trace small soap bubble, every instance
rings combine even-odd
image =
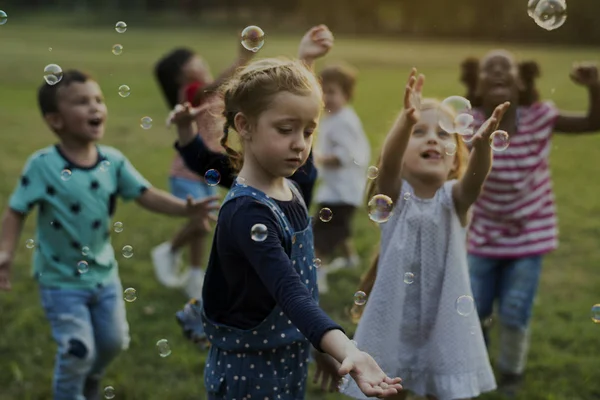
[[[90,248],[88,246],[84,246],[81,251],[83,256],[88,256],[90,253]]]
[[[82,260],[77,263],[77,269],[79,273],[83,274],[88,272],[89,268],[87,261]]]
[[[119,233],[121,233],[123,230],[123,223],[118,221],[113,224],[113,228],[114,232]]]
[[[551,31],[560,28],[566,22],[567,16],[567,6],[565,0],[539,0],[533,11],[530,15],[538,26],[548,31]],[[528,2],[531,6],[532,1]],[[530,8],[528,6],[528,13]]]
[[[384,390],[388,388],[390,386],[385,382],[381,382],[379,386],[383,389],[384,389]]]
[[[368,179],[374,180],[375,179],[378,177],[379,170],[378,169],[376,166],[370,166],[367,171],[367,175]]]
[[[442,101],[439,111],[439,126],[445,131],[449,133],[456,133],[463,134],[464,130],[472,123],[473,118],[469,113],[472,107],[469,100],[460,96],[450,96]]]
[[[316,268],[320,268],[322,264],[322,260],[319,258],[314,258],[313,263],[313,264]]]
[[[463,316],[467,316],[471,314],[473,312],[474,308],[474,301],[472,297],[467,295],[464,295],[459,297],[456,301],[456,309],[459,315]]]
[[[49,47],[48,50],[50,53],[52,51],[52,47]]]
[[[130,95],[131,91],[130,87],[127,85],[120,85],[118,91],[120,97],[124,98],[128,97]]]
[[[48,85],[54,85],[58,83],[62,80],[63,74],[62,68],[56,64],[48,64],[44,69],[44,79]]]
[[[411,196],[410,192],[405,192],[403,196],[403,198],[405,201],[409,200]]]
[[[251,231],[251,237],[253,241],[260,242],[266,240],[268,234],[267,227],[263,224],[256,224],[252,226]]]
[[[215,186],[219,184],[221,177],[220,173],[216,170],[215,169],[211,169],[207,171],[206,172],[204,176],[207,185],[211,186]]]
[[[153,122],[152,118],[148,116],[145,116],[141,118],[140,122],[140,126],[144,129],[150,129],[152,126],[152,122]]]
[[[414,273],[410,272],[406,272],[404,275],[404,283],[409,285],[413,283],[414,283],[415,276]]]
[[[379,194],[372,197],[368,204],[368,212],[369,218],[373,221],[377,223],[382,223],[387,221],[391,217],[393,208],[393,203],[390,197],[382,194]]]
[[[67,181],[71,179],[72,175],[72,171],[68,169],[63,169],[60,174],[61,178],[63,181]]]
[[[510,139],[509,134],[505,131],[501,130],[497,130],[490,135],[489,140],[491,148],[496,151],[502,151],[506,150],[509,146]]]
[[[454,156],[456,153],[457,147],[456,143],[453,142],[449,142],[444,146],[445,150],[445,154],[449,156]]]
[[[106,386],[104,389],[104,395],[105,399],[113,399],[115,396],[115,389],[111,386]]]
[[[110,167],[110,161],[107,160],[103,160],[100,164],[100,169],[102,172],[106,172]]]
[[[2,10],[0,10],[0,25],[2,25],[6,24],[8,18],[6,12],[5,12]]]
[[[354,295],[354,304],[358,305],[359,306],[366,304],[367,298],[367,296],[365,292],[361,291],[357,291]]]
[[[330,208],[322,208],[319,212],[319,219],[323,222],[328,222],[332,220],[333,214]]]
[[[474,122],[474,118],[472,115],[463,113],[458,115],[455,119],[455,130],[457,134],[462,135],[467,135],[471,134],[473,130],[472,125]]]
[[[133,255],[133,250],[132,246],[128,245],[125,245],[122,249],[122,256],[128,259],[132,257]]]
[[[158,349],[159,355],[164,358],[165,357],[169,356],[171,353],[171,349],[169,344],[167,340],[165,339],[161,339],[157,341],[156,345]]]
[[[35,243],[34,239],[27,239],[25,243],[26,248],[29,249],[33,249],[35,247]]]
[[[120,44],[114,44],[112,48],[112,53],[115,55],[121,55],[123,51],[123,46]]]
[[[241,42],[245,49],[253,52],[257,52],[263,47],[264,43],[264,31],[260,27],[256,26],[248,26],[242,31],[241,38]]]
[[[137,298],[137,294],[136,289],[132,288],[128,288],[124,290],[124,300],[128,302],[132,302],[136,300]]]
[[[246,180],[245,178],[241,177],[237,177],[236,180],[237,183],[243,187],[247,187]]]
[[[596,304],[592,306],[591,311],[591,318],[594,323],[600,324],[600,304]]]
[[[122,33],[126,32],[127,28],[127,24],[125,22],[121,21],[120,21],[115,24],[115,29],[118,33]]]

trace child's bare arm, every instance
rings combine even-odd
[[[475,135],[472,142],[473,146],[466,171],[461,180],[454,185],[452,193],[457,213],[463,225],[466,224],[468,210],[480,194],[483,185],[491,169],[493,157],[492,149],[489,143],[491,134],[496,130],[504,114],[510,105],[509,101],[497,106],[490,118],[483,124]]]
[[[205,198],[200,201],[194,201],[190,196],[184,201],[162,190],[154,188],[150,188],[136,199],[137,204],[150,211],[163,214],[174,216],[198,218],[208,218],[210,212],[218,209],[220,207],[214,202],[219,198],[216,196],[212,196]]]
[[[383,147],[379,167],[379,174],[377,180],[377,193],[389,196],[395,204],[401,188],[401,172],[403,157],[412,133],[413,128],[420,118],[420,111],[412,104],[411,97],[415,91],[419,96],[424,82],[424,76],[420,75],[417,79],[417,70],[413,68],[406,86],[404,96],[404,109],[399,116],[385,139]]]
[[[556,121],[555,126],[555,130],[560,133],[590,133],[600,130],[600,82],[596,65],[583,63],[574,67],[570,75],[571,79],[576,83],[587,87],[589,92],[589,106],[587,114],[582,114],[561,112]]]
[[[24,215],[16,212],[8,208],[3,215],[0,237],[0,290],[11,290],[10,277],[10,272],[16,248],[22,229],[25,220]]]
[[[309,29],[301,39],[298,50],[298,58],[304,62],[310,69],[314,69],[314,64],[315,60],[324,56],[330,51],[333,46],[334,40],[333,35],[326,25],[319,25]]]

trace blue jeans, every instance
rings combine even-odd
[[[58,346],[55,362],[53,385],[53,400],[84,400],[83,391],[86,379],[100,379],[106,368],[120,352],[129,346],[129,329],[126,316],[122,285],[117,281],[92,289],[70,289],[42,286],[40,290],[42,305],[51,326],[52,335]]]
[[[494,302],[497,298],[499,302],[499,316],[500,322],[509,327],[525,331],[528,327],[539,282],[542,264],[542,255],[520,258],[491,258],[472,255],[468,255],[468,260],[471,286],[479,317],[482,321],[492,315]]]

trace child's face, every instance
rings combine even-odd
[[[51,127],[56,131],[62,140],[72,140],[84,143],[94,142],[99,140],[104,136],[105,123],[107,116],[107,109],[102,92],[98,84],[95,81],[89,80],[83,83],[77,82],[70,83],[68,86],[59,88],[57,92],[57,104],[58,112],[46,115],[46,120]]]
[[[506,101],[515,101],[518,94],[520,83],[516,62],[511,54],[502,50],[496,50],[488,54],[481,62],[478,86],[478,91],[482,98],[485,105],[494,107]]]
[[[330,113],[334,113],[338,111],[346,105],[348,101],[340,85],[336,83],[332,82],[324,82],[322,86],[323,90],[323,95],[325,106],[326,111]]]
[[[274,96],[271,102],[271,107],[262,113],[256,122],[250,126],[249,131],[243,135],[245,157],[250,156],[258,162],[263,170],[274,177],[289,177],[301,166],[306,162],[312,145],[313,134],[317,126],[322,105],[317,95],[299,95],[288,92],[280,92]]]
[[[414,128],[405,153],[403,161],[403,176],[408,179],[413,178],[421,180],[425,182],[443,182],[447,180],[450,173],[455,167],[456,160],[455,155],[447,155],[456,153],[456,137],[446,132],[439,127],[437,109],[426,109],[421,112],[421,118]],[[450,145],[455,151],[450,151]]]
[[[194,82],[201,82],[205,84],[212,82],[212,76],[208,65],[200,56],[194,56],[189,59],[187,63],[184,64],[181,71],[182,73],[182,84],[185,85]]]

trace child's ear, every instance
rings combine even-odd
[[[52,129],[53,130],[58,132],[58,131],[62,130],[64,126],[64,122],[62,116],[58,113],[49,113],[44,116],[44,118],[46,122]]]
[[[238,133],[242,139],[247,140],[251,140],[251,131],[252,125],[250,119],[242,113],[238,112],[234,118],[234,122],[235,128]]]

